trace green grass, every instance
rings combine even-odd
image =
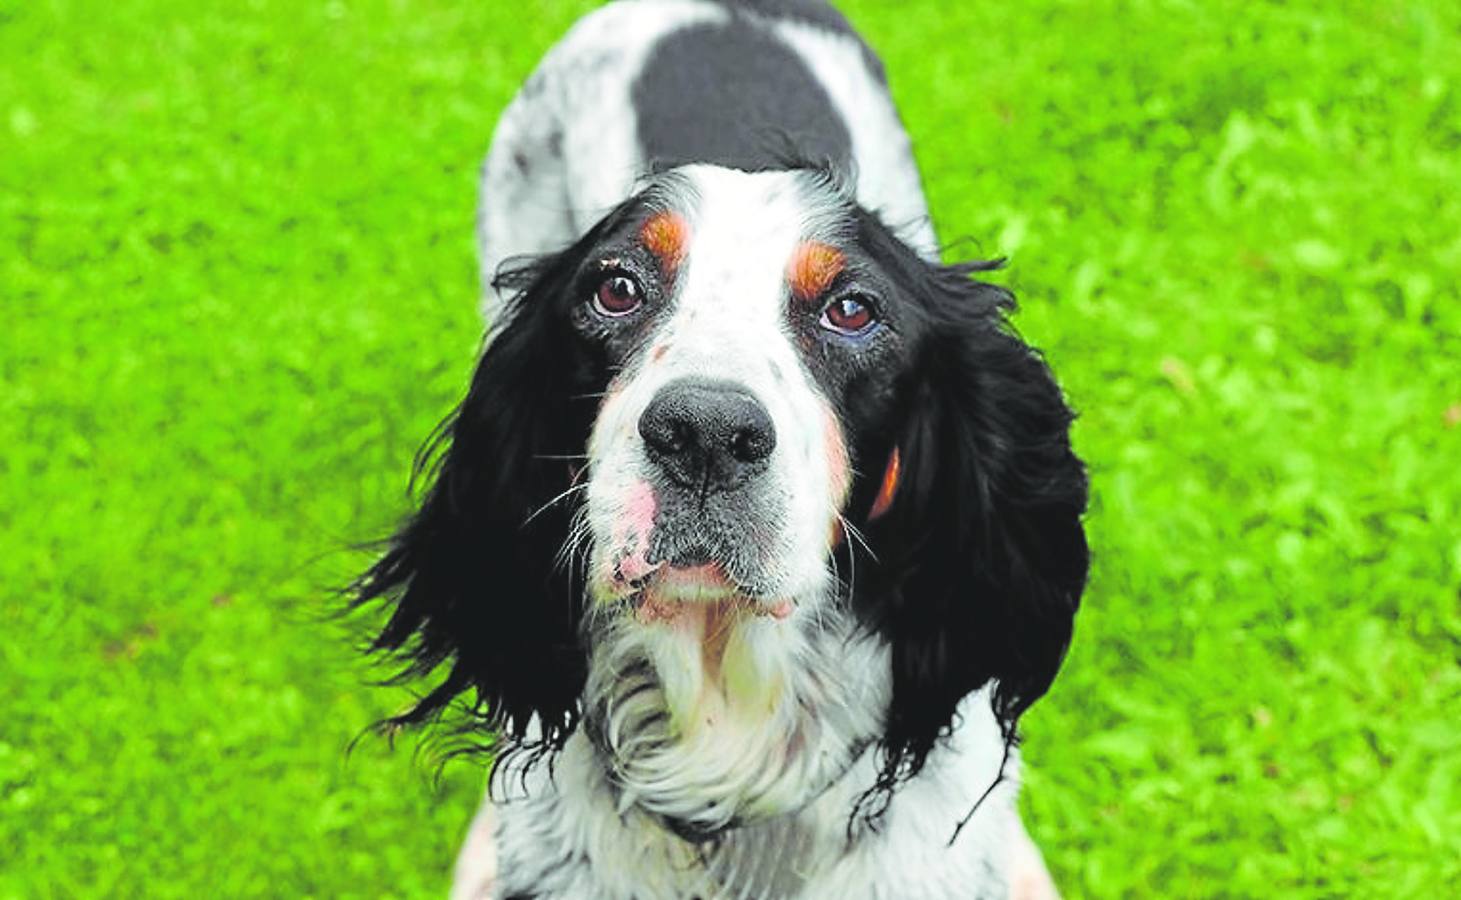
[[[1449,2],[863,3],[844,5],[884,54],[944,234],[1013,258],[1006,278],[1024,300],[1019,327],[1046,350],[1082,415],[1076,439],[1093,472],[1095,573],[1066,673],[1027,718],[1029,822],[1069,896],[1431,897],[1461,880],[1461,213],[1461,7]],[[410,454],[463,390],[479,335],[472,233],[475,170],[497,115],[536,58],[589,3],[275,2],[215,4],[0,0],[0,760],[0,896],[440,896],[481,775],[459,764],[434,784],[430,762],[369,736],[347,757],[348,742],[409,694],[375,688],[340,629],[319,620],[330,591],[365,561],[349,545],[379,535],[404,509]]]

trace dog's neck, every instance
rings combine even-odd
[[[808,617],[787,621],[745,616],[722,622],[707,614],[696,620],[648,627],[623,615],[589,623],[591,660],[584,698],[585,732],[608,774],[621,813],[636,807],[685,836],[708,837],[740,824],[783,816],[807,806],[852,766],[880,731],[890,689],[886,644],[857,629],[850,615],[829,609],[822,623]]]

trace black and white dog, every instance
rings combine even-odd
[[[565,898],[948,898],[1053,896],[1054,890],[1016,812],[1015,723],[1050,686],[1066,651],[1087,571],[1085,470],[1068,443],[1072,415],[1042,358],[1007,327],[1008,293],[969,277],[993,264],[942,265],[909,144],[872,51],[822,0],[618,0],[585,17],[542,63],[503,116],[484,168],[480,228],[490,338],[463,404],[445,426],[433,482],[422,506],[357,586],[357,602],[384,601],[391,611],[375,649],[400,654],[412,674],[445,673],[398,725],[433,720],[457,700],[496,742],[494,774],[458,864],[455,896]]]

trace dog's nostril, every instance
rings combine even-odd
[[[771,454],[775,444],[774,432],[768,428],[744,428],[737,431],[732,438],[729,450],[735,458],[743,462],[755,462],[766,458]]]
[[[651,430],[652,442],[657,449],[669,453],[677,453],[688,447],[695,439],[694,427],[690,423],[671,419],[664,423],[664,427]]]
[[[639,432],[646,443],[652,450],[662,454],[679,454],[695,441],[694,425],[682,417],[677,410],[664,408],[662,404],[655,402],[646,410],[639,422]]]

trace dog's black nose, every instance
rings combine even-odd
[[[708,491],[730,491],[764,469],[777,441],[773,423],[765,407],[749,393],[731,383],[682,378],[663,387],[644,411],[637,426],[651,458],[670,478],[684,486]]]

